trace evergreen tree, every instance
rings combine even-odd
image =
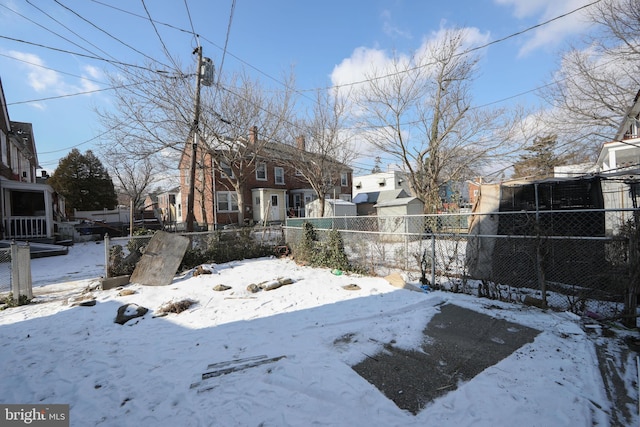
[[[98,158],[89,149],[82,155],[78,149],[73,149],[65,158],[61,159],[56,169],[48,181],[55,190],[65,198],[67,216],[71,216],[75,210],[89,210],[114,209],[117,204],[117,197],[113,183],[108,173]]]
[[[520,160],[514,164],[514,178],[521,178],[528,177],[541,179],[546,177],[553,176],[555,166],[560,166],[566,163],[568,159],[567,156],[558,156],[555,152],[557,144],[557,138],[554,134],[549,136],[536,137],[531,145],[525,148],[526,153],[520,156]]]

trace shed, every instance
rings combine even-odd
[[[356,205],[357,204],[340,199],[325,199],[324,217],[332,217],[355,216],[357,215],[357,210]],[[307,215],[306,216],[310,218],[316,218],[320,217],[320,200],[316,199],[306,204],[305,209]]]
[[[376,208],[378,219],[378,227],[379,231],[392,234],[398,238],[402,239],[404,235],[399,233],[410,233],[421,234],[424,230],[424,222],[412,220],[407,215],[422,215],[424,212],[424,203],[419,199],[415,197],[404,197],[378,203],[374,206]]]
[[[376,210],[375,205],[379,204],[400,198],[408,198],[409,194],[403,189],[397,189],[395,190],[391,190],[368,192],[360,193],[355,196],[352,201],[357,205],[357,209],[358,215],[376,215]]]

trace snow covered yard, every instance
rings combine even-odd
[[[91,291],[95,306],[73,306],[72,301],[96,281],[83,278],[62,286],[57,278],[79,269],[99,271],[99,261],[70,260],[47,261],[48,273],[33,271],[34,281],[52,283],[37,290],[35,304],[0,311],[0,337],[4,347],[0,355],[3,371],[0,394],[2,403],[70,403],[71,425],[140,426],[298,426],[303,425],[396,426],[427,425],[450,426],[565,426],[615,425],[613,411],[599,368],[595,347],[577,316],[450,293],[419,293],[395,288],[382,278],[330,274],[330,270],[302,267],[287,259],[258,259],[212,266],[213,274],[187,275],[164,287],[130,285],[124,288],[135,292],[125,296],[119,289]],[[403,349],[418,349],[424,337],[423,330],[445,302],[542,331],[532,342],[431,403],[416,415],[401,409],[350,367],[383,350],[386,342]],[[623,379],[629,395],[629,425],[638,425],[637,398],[637,372],[631,368]],[[122,325],[114,322],[119,307],[131,303],[148,308],[149,312]],[[249,292],[246,286],[288,277],[294,283],[269,291]],[[183,312],[157,317],[163,304],[188,300],[196,302]],[[632,364],[636,359],[621,359],[619,354],[611,354],[611,363]],[[91,243],[83,249],[88,252],[103,245]],[[230,286],[228,291],[214,291],[216,285]]]

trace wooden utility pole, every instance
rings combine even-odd
[[[202,47],[198,46],[194,51],[198,56],[197,63],[195,101],[195,109],[194,120],[192,126],[193,140],[192,144],[190,170],[189,191],[187,201],[187,209],[186,228],[188,232],[194,232],[194,199],[195,193],[196,161],[198,142],[199,119],[200,109],[200,92],[202,73]]]

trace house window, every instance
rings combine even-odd
[[[220,212],[231,212],[238,211],[238,207],[237,196],[236,192],[226,191],[220,191],[216,193],[217,197],[217,210]]]
[[[234,177],[233,171],[231,167],[226,163],[224,162],[220,162],[220,170],[222,171],[222,175],[223,177],[227,177],[233,179]]]
[[[266,181],[267,179],[267,170],[266,163],[262,162],[256,165],[256,180],[262,181]]]
[[[341,173],[341,186],[343,187],[347,187],[348,185],[348,174],[346,173]]]
[[[275,167],[274,170],[274,174],[275,184],[284,184],[284,169],[281,167]]]
[[[295,174],[297,176],[303,176],[302,172],[300,171],[302,170],[296,169]]]

